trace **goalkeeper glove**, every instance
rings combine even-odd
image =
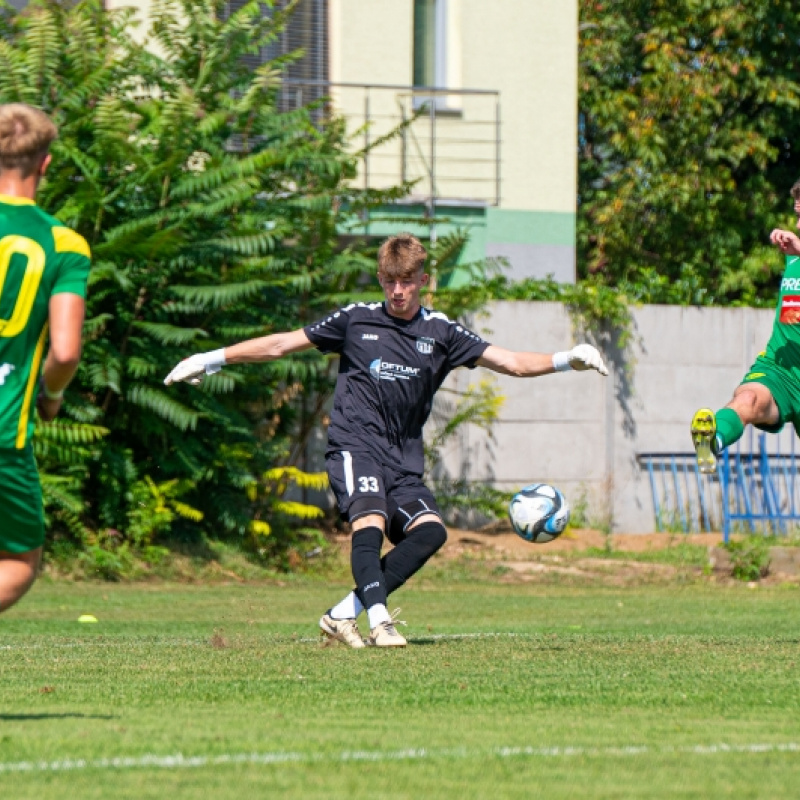
[[[217,350],[193,355],[180,362],[167,376],[164,380],[165,385],[169,385],[176,382],[186,381],[196,386],[202,383],[205,376],[219,372],[226,362],[223,348]]]
[[[602,375],[608,376],[608,370],[600,354],[596,348],[588,344],[580,344],[568,351],[554,353],[552,359],[554,368],[557,372],[572,370],[582,371],[590,369],[594,369]]]

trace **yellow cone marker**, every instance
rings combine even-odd
[[[90,614],[85,614],[78,617],[78,622],[83,623],[97,623],[98,621],[96,617]]]

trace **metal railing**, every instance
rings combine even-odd
[[[637,455],[638,462],[646,471],[649,479],[656,531],[684,532],[719,531],[724,527],[722,493],[718,475],[701,474],[697,468],[694,452],[641,453]]]
[[[344,117],[355,146],[364,151],[358,180],[365,189],[388,188],[406,182],[414,182],[406,202],[425,205],[428,215],[435,216],[437,204],[499,206],[501,201],[501,130],[499,91],[393,85],[287,80],[283,86],[281,105],[286,109],[300,107],[324,93],[333,112]]]
[[[720,454],[717,472],[711,475],[699,473],[694,452],[670,453],[641,453],[636,457],[648,474],[657,530],[689,532],[722,530],[727,543],[732,532],[784,534],[800,528],[800,457],[795,430],[791,427],[780,435],[755,434],[751,427],[744,439]]]

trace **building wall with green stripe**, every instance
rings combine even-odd
[[[575,283],[575,214],[566,212],[516,210],[491,207],[441,206],[436,209],[435,233],[439,238],[460,228],[469,232],[469,240],[458,261],[465,267],[453,276],[452,285],[464,284],[469,278],[468,265],[488,259],[501,259],[505,265],[504,273],[514,280],[551,277],[562,283]],[[377,237],[387,236],[403,230],[424,238],[429,238],[433,228],[425,219],[425,209],[420,206],[393,206],[382,211],[377,220],[369,222],[369,234]],[[420,222],[408,223],[408,216],[418,217]]]

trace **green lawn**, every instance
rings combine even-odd
[[[315,624],[319,615],[342,590],[309,578],[278,586],[99,585],[40,582],[20,605],[0,618],[0,796],[17,799],[240,797],[337,798],[713,798],[780,798],[800,795],[800,624],[797,589],[688,585],[617,590],[501,585],[489,581],[428,583],[399,593],[411,646],[403,652],[318,647]],[[98,624],[79,624],[79,614],[96,615]]]

